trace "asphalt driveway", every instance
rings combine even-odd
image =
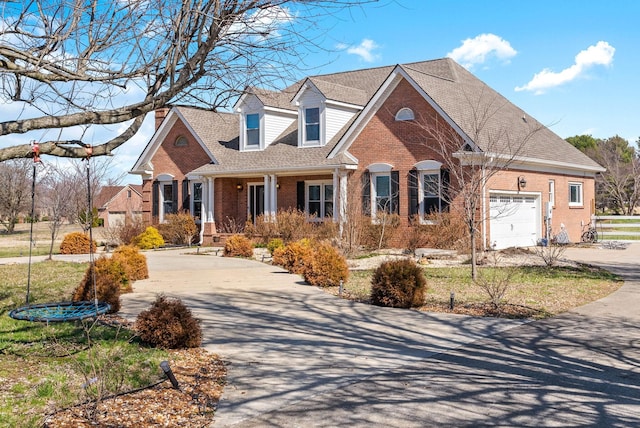
[[[457,426],[640,426],[640,265],[640,244],[635,244],[625,250],[568,249],[566,257],[599,264],[625,276],[625,285],[611,296],[558,317],[536,322],[478,318],[373,307],[338,299],[305,284],[299,278],[276,267],[252,261],[188,254],[184,250],[147,253],[151,278],[134,283],[135,293],[123,296],[123,314],[132,317],[151,303],[159,292],[182,298],[203,321],[204,347],[221,355],[228,365],[228,381],[213,427],[382,426],[394,427]]]

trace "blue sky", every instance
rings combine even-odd
[[[581,134],[589,134],[597,138],[607,138],[618,134],[633,144],[640,138],[640,28],[637,21],[640,16],[640,1],[632,0],[599,1],[557,0],[522,1],[518,0],[381,0],[316,20],[319,47],[305,57],[305,71],[298,77],[448,57],[453,58],[501,94],[564,138]],[[153,121],[150,116],[141,131],[133,139],[117,150],[112,162],[114,175],[130,169],[153,133]],[[84,135],[84,141],[104,141],[105,129],[98,127]],[[0,106],[0,121],[8,119],[11,105]],[[0,146],[24,142],[16,138],[4,138]],[[123,182],[140,183],[140,177],[129,175]]]

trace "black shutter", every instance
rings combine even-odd
[[[391,213],[398,214],[400,209],[399,186],[399,171],[391,171]]]
[[[362,211],[365,216],[371,216],[371,180],[369,171],[364,171],[362,177]]]
[[[173,195],[172,204],[172,214],[177,213],[178,211],[178,180],[173,180],[172,183],[172,191]]]
[[[297,209],[302,212],[304,212],[305,208],[305,182],[303,181],[298,181],[297,184]]]
[[[419,212],[418,184],[418,171],[414,169],[409,171],[408,178],[409,207],[409,216],[412,217],[418,214]]]
[[[190,205],[189,184],[189,180],[185,178],[182,182],[182,210],[186,212],[190,212]]]
[[[450,173],[448,169],[441,169],[441,208],[442,212],[448,211],[450,202]]]
[[[153,219],[156,219],[159,215],[159,182],[155,180],[152,184],[152,221],[156,221]]]

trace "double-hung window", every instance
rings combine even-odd
[[[423,208],[423,214],[428,215],[434,213],[438,213],[442,212],[443,204],[442,205],[441,184],[441,176],[440,171],[430,173],[426,173],[422,174]]]
[[[569,182],[569,206],[583,206],[583,192],[582,183],[574,182]]]
[[[307,184],[307,212],[309,216],[317,219],[321,219],[333,217],[333,183],[323,183],[311,182]]]
[[[317,108],[305,108],[305,143],[316,142],[320,141],[320,109],[316,107]]]
[[[260,119],[259,114],[246,114],[246,132],[245,147],[260,147]]]
[[[389,173],[380,173],[373,175],[373,186],[375,202],[374,205],[375,209],[375,213],[382,212],[391,213],[391,178]]]

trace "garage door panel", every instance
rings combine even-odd
[[[539,217],[540,213],[539,206],[539,198],[533,196],[513,195],[494,195],[492,194],[490,198],[490,242],[498,249],[506,248],[515,246],[519,247],[535,245],[538,239]]]

